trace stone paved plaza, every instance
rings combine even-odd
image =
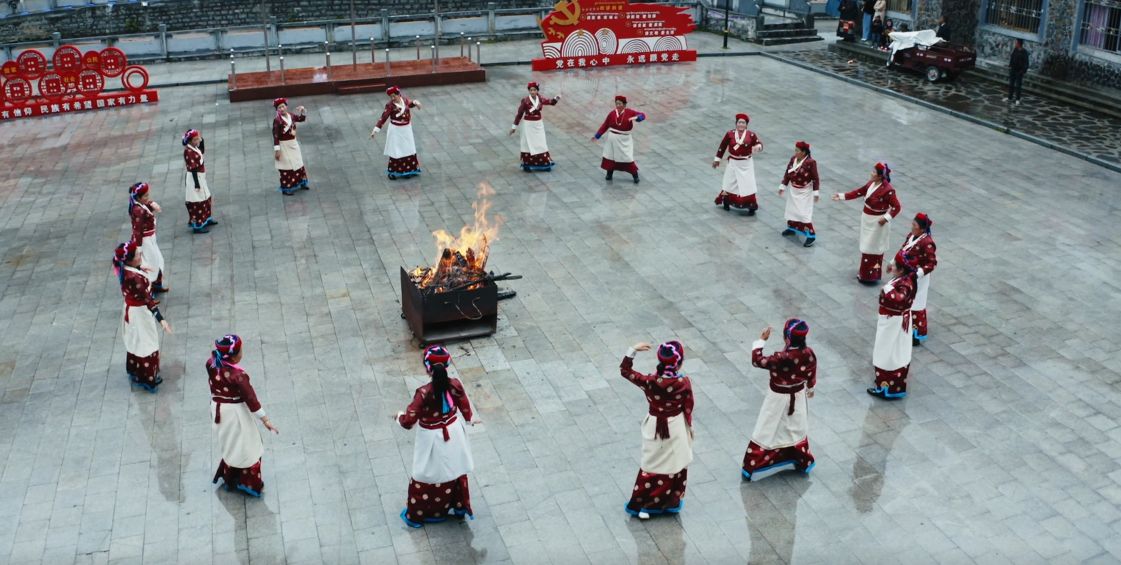
[[[768,58],[743,56],[675,66],[534,75],[521,66],[491,68],[487,84],[409,91],[426,105],[414,117],[424,176],[388,182],[380,147],[367,139],[383,95],[297,99],[310,113],[300,133],[313,190],[282,198],[272,166],[269,102],[228,104],[222,84],[165,89],[157,105],[0,124],[0,528],[0,562],[9,563],[705,563],[1117,563],[1121,558],[1121,397],[1117,333],[1121,230],[1117,225],[1119,175],[1042,147]],[[400,522],[414,438],[390,419],[425,379],[417,348],[399,315],[398,267],[429,263],[435,252],[431,231],[463,226],[480,182],[495,187],[494,210],[506,218],[489,267],[524,275],[514,299],[503,302],[496,336],[453,345],[454,365],[486,424],[471,429],[475,520],[410,530]],[[900,243],[908,218],[921,209],[933,215],[940,256],[930,298],[931,337],[912,362],[911,397],[892,404],[868,397],[877,291],[856,284],[859,203],[820,202],[815,216],[820,242],[809,250],[781,236],[783,203],[774,192],[796,139],[813,143],[826,195],[861,185],[875,160],[889,160],[905,210],[891,237]],[[696,393],[696,451],[682,515],[641,522],[623,513],[639,462],[643,394],[618,376],[617,364],[630,343],[674,339],[684,342]],[[788,473],[742,484],[738,468],[767,383],[764,371],[750,367],[750,345],[763,327],[796,315],[807,319],[821,363],[816,397],[810,401],[810,437],[818,466],[809,477]],[[164,208],[159,233],[172,288],[161,307],[177,332],[163,340],[164,385],[156,395],[130,390],[124,371],[120,294],[108,262],[114,245],[128,237],[126,186],[147,179]],[[281,435],[265,437],[263,500],[227,493],[210,483],[219,458],[212,435],[204,364],[213,339],[229,331],[247,338],[245,366]],[[741,110],[768,147],[756,162],[762,210],[752,219],[712,206],[722,173],[709,167],[719,138]],[[642,184],[603,182],[591,136],[619,91],[650,118],[636,128]],[[505,135],[529,79],[565,99],[544,111],[557,170],[532,176],[517,168],[517,138]],[[219,225],[206,235],[191,235],[182,203],[180,134],[190,126],[203,130]],[[639,368],[653,369],[653,355],[639,355]]]

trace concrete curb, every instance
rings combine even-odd
[[[926,108],[962,119],[1036,144],[1080,159],[1115,172],[1121,173],[1121,164],[1114,163],[1081,153],[1076,150],[1055,143],[1011,128],[1001,124],[944,107],[924,100],[871,84],[802,62],[790,59],[775,54],[763,52],[762,55],[771,59],[830,77],[875,91],[888,96],[907,101]]]

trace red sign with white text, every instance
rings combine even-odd
[[[90,51],[84,54],[74,46],[66,45],[56,49],[49,63],[46,57],[38,50],[27,50],[19,54],[17,58],[0,65],[0,121],[12,119],[147,103],[158,101],[158,91],[148,89],[149,75],[144,67],[128,64],[126,55],[117,48],[111,47],[98,51]],[[123,92],[105,93],[106,79],[119,77]]]
[[[687,49],[686,35],[695,29],[695,23],[687,12],[689,8],[652,4],[631,4],[624,0],[561,0],[540,23],[545,39],[541,44],[544,58],[532,60],[532,68],[537,71],[608,66],[696,61],[696,51]]]

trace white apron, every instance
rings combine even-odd
[[[211,197],[204,171],[197,173],[200,189],[194,188],[194,180],[192,175],[189,171],[185,171],[184,177],[185,197],[186,202],[201,202],[205,201]],[[204,162],[204,157],[203,153],[193,146],[188,145],[188,148],[193,150],[199,153],[200,162]]]
[[[417,152],[411,124],[401,126],[389,123],[386,136],[385,148],[383,154],[393,159],[398,159],[416,155]]]
[[[722,186],[722,191],[739,196],[748,196],[756,194],[757,190],[754,171],[754,158],[738,159],[732,158],[727,160],[727,165],[724,171]]]
[[[532,155],[538,155],[548,151],[543,120],[525,120],[521,121],[520,151]]]
[[[880,225],[878,224],[883,215],[874,216],[862,213],[860,239],[860,250],[862,254],[881,255],[885,253],[889,243],[889,230],[890,222]],[[878,184],[869,188],[865,196],[865,202],[882,186]]]
[[[151,355],[159,350],[159,327],[154,315],[146,306],[129,306],[125,304],[122,316],[122,333],[125,347],[127,352],[135,356],[144,357]],[[125,266],[125,268],[136,273],[147,275],[139,269]],[[123,321],[127,315],[128,321]]]
[[[297,140],[294,139],[290,140],[283,140],[279,141],[280,153],[280,159],[275,161],[276,169],[283,171],[289,170],[293,171],[304,167],[304,163],[301,150]]]
[[[164,259],[156,241],[156,235],[142,238],[140,249],[142,254],[142,266],[152,269],[143,273],[147,277],[150,282],[156,281],[160,273],[164,268]]]
[[[873,364],[876,368],[889,371],[897,370],[910,364],[912,353],[912,339],[911,324],[908,323],[906,331],[903,326],[904,316],[879,314],[873,354]],[[895,281],[894,279],[884,286],[884,292],[889,292]]]
[[[416,425],[417,434],[414,449],[412,472],[412,478],[417,481],[429,484],[437,484],[451,481],[473,470],[473,459],[462,413],[458,412],[455,422],[447,426],[449,441],[444,441],[442,429],[426,429]]]
[[[779,449],[793,446],[807,438],[808,432],[807,391],[804,389],[795,393],[795,407],[793,415],[788,415],[790,400],[788,394],[767,390],[751,439],[765,449]]]
[[[634,162],[633,153],[633,141],[629,132],[617,132],[617,130],[609,129],[603,149],[602,157],[617,163],[629,163]]]
[[[814,203],[813,196],[813,186],[812,182],[801,188],[795,186],[791,183],[785,209],[785,219],[791,221],[803,223],[812,223],[812,219]],[[788,173],[792,174],[799,169],[806,159],[795,163],[788,169]]]
[[[647,414],[642,424],[642,449],[641,470],[649,473],[660,474],[676,474],[689,465],[693,459],[693,438],[687,426],[684,414],[680,414],[667,419],[669,435],[668,439],[655,438],[657,417]]]
[[[223,404],[221,410],[221,422],[213,425],[223,459],[228,466],[245,469],[254,466],[261,458],[264,452],[262,438],[255,418],[250,411],[247,404],[243,402],[235,404]],[[211,421],[213,422],[218,404],[212,400],[211,405]]]

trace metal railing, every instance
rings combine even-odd
[[[1079,39],[1080,45],[1117,53],[1121,53],[1121,2],[1114,0],[1085,0],[1083,10]]]
[[[1016,31],[1031,33],[1039,33],[1043,9],[1043,0],[990,0],[986,9],[984,23]]]
[[[0,45],[0,61],[12,60],[26,49],[41,50],[48,59],[62,43],[75,45],[84,51],[112,46],[121,49],[131,61],[137,62],[267,53],[276,52],[281,44],[286,52],[316,51],[369,51],[377,47],[384,48],[418,45],[460,45],[469,38],[476,41],[541,36],[539,21],[551,11],[551,7],[498,9],[492,1],[486,9],[417,15],[389,15],[385,9],[376,17],[284,23],[273,21],[265,25],[169,31],[161,24],[157,32],[108,35],[62,39],[56,32],[51,39]],[[701,22],[706,8],[698,2],[656,2],[662,4],[688,7],[693,10],[694,21]]]
[[[911,14],[912,10],[912,0],[887,0],[887,11]]]

